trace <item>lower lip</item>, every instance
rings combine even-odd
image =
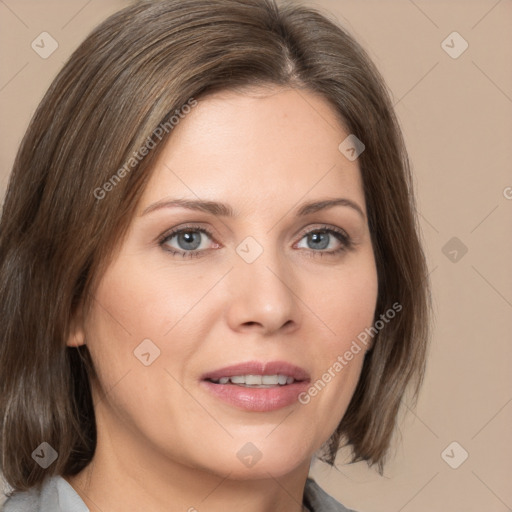
[[[230,384],[216,384],[209,381],[202,381],[202,385],[212,394],[229,404],[243,410],[255,412],[265,412],[277,410],[291,405],[298,400],[298,395],[306,390],[309,384],[305,381],[297,382],[283,386],[267,388],[254,388],[241,386]]]

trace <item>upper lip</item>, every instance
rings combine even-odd
[[[267,362],[255,361],[250,361],[228,366],[203,374],[201,380],[212,379],[219,379],[223,377],[228,377],[244,375],[285,375],[293,378],[297,381],[309,381],[310,377],[306,370],[295,365],[282,361],[271,361]]]

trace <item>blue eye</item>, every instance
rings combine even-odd
[[[213,241],[213,234],[208,230],[202,227],[191,225],[175,229],[163,235],[159,240],[159,244],[165,251],[169,252],[174,256],[180,255],[184,258],[189,258],[202,256],[211,248],[217,248],[221,246],[217,243]],[[334,256],[353,247],[350,237],[344,231],[326,226],[308,231],[302,235],[300,241],[307,239],[306,247],[297,244],[297,247],[301,249],[305,248],[310,250],[312,256]],[[332,248],[332,244],[339,246]]]
[[[326,254],[331,255],[337,254],[352,247],[349,236],[341,230],[325,227],[310,231],[305,234],[301,240],[306,239],[307,248],[312,249],[314,253],[317,253],[322,256]],[[340,246],[337,248],[331,248],[331,250],[326,250],[332,243],[336,243]]]
[[[184,257],[191,257],[198,256],[208,247],[200,247],[204,244],[205,235],[211,239],[213,236],[208,230],[195,226],[190,226],[174,230],[166,234],[159,244],[166,250],[175,255],[181,255]],[[175,238],[174,247],[171,243]]]

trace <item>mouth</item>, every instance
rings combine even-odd
[[[205,374],[201,378],[201,383],[208,392],[230,405],[243,410],[255,412],[267,412],[291,405],[296,402],[299,394],[306,389],[310,381],[309,373],[302,368],[282,361],[262,362],[252,361],[218,369]]]

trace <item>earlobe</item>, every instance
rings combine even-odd
[[[68,339],[66,345],[69,347],[76,347],[87,344],[85,343],[85,337],[82,329],[80,329],[73,332],[72,331],[68,337]]]
[[[68,336],[66,344],[69,347],[77,347],[86,344],[85,335],[83,324],[83,318],[81,310],[80,310],[75,313],[72,319]]]
[[[370,339],[369,343],[366,344],[365,353],[365,355],[373,349],[375,342],[375,336],[372,336]]]

